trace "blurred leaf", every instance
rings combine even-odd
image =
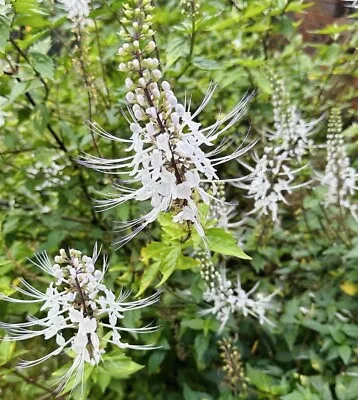
[[[340,286],[341,290],[345,293],[350,296],[355,296],[358,292],[358,284],[348,281],[344,281]]]
[[[6,16],[2,15],[0,15],[0,52],[4,52],[7,41],[9,37],[10,29],[10,22]]]
[[[347,345],[340,345],[338,349],[340,356],[345,364],[347,365],[349,363],[351,356],[352,352],[351,348]]]
[[[4,366],[6,364],[11,360],[15,350],[16,343],[13,341],[8,341],[3,339],[0,344],[0,366]]]

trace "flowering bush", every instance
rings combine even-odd
[[[355,297],[358,293],[358,196],[356,100],[356,1],[342,1],[339,21],[314,32],[321,40],[311,44],[299,21],[310,14],[310,5],[302,0],[205,1],[97,0],[70,1],[0,0],[0,160],[3,178],[0,182],[0,399],[215,399],[354,400],[358,398],[358,323]]]

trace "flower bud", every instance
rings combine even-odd
[[[155,68],[152,72],[152,74],[156,80],[159,80],[162,76],[162,74],[160,70],[156,69]]]

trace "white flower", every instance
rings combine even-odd
[[[73,364],[67,373],[61,378],[59,388],[63,389],[74,374],[74,386],[78,385],[83,379],[85,363],[96,365],[100,363],[107,343],[111,343],[121,348],[150,349],[154,346],[142,345],[132,345],[121,341],[120,331],[140,333],[153,332],[157,327],[149,326],[142,328],[125,328],[117,324],[118,320],[122,319],[126,311],[138,309],[148,306],[158,301],[159,297],[157,293],[145,299],[131,302],[125,301],[130,293],[124,291],[117,297],[104,285],[103,280],[107,265],[105,257],[103,259],[103,265],[101,271],[94,268],[99,254],[96,245],[91,258],[72,248],[69,255],[62,248],[59,255],[55,257],[56,264],[52,263],[46,253],[36,254],[37,262],[32,262],[54,278],[44,293],[40,291],[21,278],[23,288],[15,287],[18,292],[30,298],[26,300],[9,297],[0,293],[0,299],[11,302],[28,304],[35,303],[43,303],[40,311],[47,314],[39,319],[30,315],[27,322],[14,324],[1,322],[0,327],[8,332],[7,340],[14,341],[24,340],[39,336],[43,336],[45,340],[55,338],[57,345],[55,350],[43,357],[36,360],[22,362],[20,366],[24,368],[37,365],[50,358],[63,352],[67,349],[71,349],[74,355]],[[101,321],[109,319],[109,323]]]
[[[263,133],[269,140],[274,142],[276,152],[283,151],[287,151],[289,157],[296,158],[301,164],[302,157],[310,152],[314,147],[314,142],[310,137],[315,133],[315,129],[322,118],[315,119],[309,122],[304,121],[295,107],[291,103],[289,94],[286,88],[284,80],[273,74],[271,81],[273,89],[272,98],[272,103],[274,116],[273,121],[273,129],[266,128]]]
[[[45,164],[39,161],[34,162],[32,166],[26,169],[27,174],[30,179],[40,179],[43,181],[34,187],[38,191],[42,191],[52,187],[61,185],[70,180],[69,176],[65,174],[63,170],[67,165],[62,163],[64,163],[63,157],[55,156],[49,161],[51,162]],[[58,162],[59,158],[61,163],[60,165]]]
[[[273,221],[278,221],[279,203],[289,204],[286,198],[294,190],[310,184],[312,182],[295,183],[297,173],[307,166],[301,165],[303,156],[307,155],[315,146],[310,136],[314,133],[314,129],[321,118],[307,123],[301,118],[295,108],[290,105],[290,100],[283,81],[274,76],[272,101],[274,114],[274,129],[266,129],[264,133],[269,140],[260,158],[255,152],[253,158],[257,166],[253,167],[239,160],[241,164],[249,170],[251,174],[243,182],[235,183],[233,185],[247,190],[248,196],[254,199],[254,209],[247,214],[257,213],[266,215],[270,214]]]
[[[156,58],[145,58],[144,54],[155,49],[155,44],[152,40],[152,32],[149,12],[151,8],[149,1],[138,2],[138,10],[134,14],[131,8],[125,9],[125,14],[130,21],[127,30],[122,32],[127,41],[118,51],[127,61],[120,65],[120,71],[133,73],[131,77],[126,79],[126,86],[131,90],[127,95],[129,117],[126,117],[132,133],[131,139],[118,138],[105,132],[97,124],[92,124],[92,129],[97,133],[109,139],[128,146],[126,150],[133,155],[117,159],[105,159],[88,155],[81,158],[79,162],[86,166],[107,174],[116,174],[125,178],[116,187],[120,193],[115,193],[108,199],[99,201],[99,209],[108,209],[132,200],[142,201],[151,200],[151,210],[141,218],[119,224],[119,232],[133,227],[132,232],[119,239],[116,244],[120,247],[157,218],[160,213],[169,210],[174,206],[177,213],[173,220],[180,223],[189,222],[194,224],[199,234],[203,236],[204,232],[200,224],[197,205],[198,201],[209,202],[210,195],[203,189],[205,184],[214,185],[220,181],[215,167],[230,160],[236,159],[252,147],[255,143],[243,148],[239,147],[229,155],[219,155],[227,149],[228,139],[215,148],[214,142],[219,138],[240,119],[251,96],[245,97],[231,112],[219,119],[212,125],[204,127],[195,118],[203,111],[214,93],[215,85],[210,86],[200,106],[193,112],[190,108],[190,100],[180,104],[168,81],[161,81],[157,69],[159,62]],[[142,38],[140,50],[136,39],[138,35]],[[134,34],[130,34],[133,25],[137,27]],[[148,26],[142,32],[143,22]],[[206,151],[208,147],[213,147],[212,151]]]
[[[63,4],[65,9],[67,13],[68,18],[72,20],[83,20],[87,17],[88,17],[90,10],[89,8],[90,0],[59,0],[59,2]]]
[[[331,113],[328,126],[327,145],[327,156],[325,172],[323,176],[318,174],[322,185],[326,186],[328,190],[325,201],[325,206],[334,205],[348,209],[358,221],[358,204],[352,204],[352,198],[358,189],[358,173],[350,164],[350,160],[346,153],[342,133],[342,121],[339,109],[333,109]]]
[[[207,287],[203,294],[203,299],[208,303],[213,303],[212,307],[201,312],[202,315],[213,314],[221,324],[219,331],[221,332],[231,315],[239,313],[245,317],[250,316],[258,319],[260,324],[266,323],[273,325],[271,321],[266,316],[267,311],[273,308],[271,301],[278,291],[276,291],[266,297],[259,293],[254,294],[259,286],[259,281],[248,293],[242,288],[239,275],[238,274],[236,286],[227,278],[227,272],[225,268],[221,268],[221,272],[217,271],[211,260],[210,253],[206,252],[200,255],[202,263],[201,277],[205,280]]]

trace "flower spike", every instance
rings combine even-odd
[[[8,302],[29,304],[34,303],[43,303],[40,311],[46,313],[45,317],[39,319],[30,315],[27,322],[13,324],[0,321],[0,327],[9,333],[4,340],[13,341],[20,341],[43,335],[45,341],[55,337],[57,348],[52,352],[38,359],[29,361],[21,361],[20,367],[25,368],[37,365],[63,352],[67,349],[71,349],[74,354],[73,364],[69,370],[59,381],[59,390],[63,389],[74,375],[74,387],[83,382],[85,363],[96,365],[100,363],[106,350],[106,342],[121,348],[129,348],[144,350],[155,348],[151,345],[132,345],[122,341],[120,332],[149,333],[157,330],[156,326],[148,325],[142,328],[126,328],[118,325],[119,320],[123,318],[126,311],[140,309],[158,302],[160,291],[147,298],[130,302],[126,300],[131,292],[123,292],[117,297],[103,282],[104,275],[107,269],[106,257],[103,257],[102,269],[96,269],[95,265],[100,252],[95,245],[92,257],[82,255],[80,251],[72,249],[68,253],[62,248],[56,258],[53,264],[46,253],[36,254],[36,260],[35,265],[53,277],[52,281],[44,293],[38,290],[21,278],[23,288],[14,286],[17,292],[30,298],[25,300],[10,297],[0,293],[0,299]]]
[[[209,198],[204,187],[220,182],[216,166],[238,158],[252,147],[255,143],[235,149],[230,155],[221,155],[227,148],[224,135],[242,116],[253,94],[246,95],[228,114],[222,116],[210,126],[203,127],[196,119],[205,108],[212,97],[216,87],[214,83],[210,85],[200,106],[195,110],[190,110],[190,100],[186,100],[183,104],[177,99],[169,82],[162,80],[158,57],[148,57],[156,50],[156,44],[153,40],[152,18],[151,13],[152,7],[150,0],[134,1],[124,6],[123,30],[119,33],[126,41],[118,51],[123,60],[118,68],[128,75],[125,84],[128,90],[126,97],[128,105],[128,113],[125,117],[132,133],[130,140],[119,138],[105,132],[94,123],[90,127],[101,136],[119,143],[128,143],[126,150],[128,156],[116,159],[105,159],[85,154],[78,159],[81,164],[100,172],[120,176],[119,185],[114,185],[115,192],[104,199],[98,201],[97,210],[107,210],[129,201],[148,201],[151,205],[150,211],[140,218],[118,224],[118,231],[123,235],[114,243],[120,248],[149,224],[157,219],[160,213],[175,209],[173,221],[181,224],[186,223],[193,224],[199,234],[204,238],[204,231],[201,225],[197,206],[199,201],[207,203]],[[215,148],[215,142],[218,138],[222,142]],[[131,228],[131,233],[124,233]]]

